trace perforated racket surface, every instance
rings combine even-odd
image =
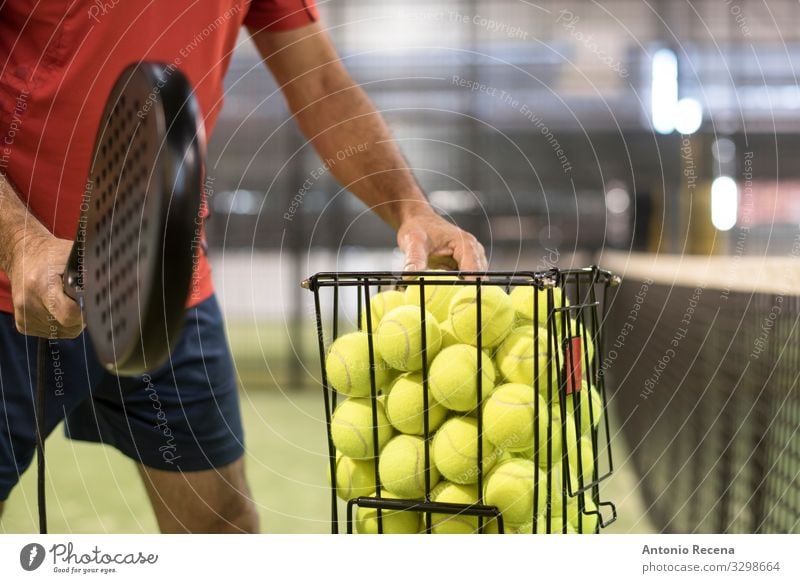
[[[180,333],[191,282],[194,257],[199,251],[198,217],[200,212],[204,142],[197,103],[185,77],[176,68],[154,63],[138,63],[127,68],[117,80],[107,101],[99,129],[83,201],[78,232],[64,279],[65,291],[82,305],[86,324],[96,355],[105,367],[118,374],[140,374],[165,362]]]

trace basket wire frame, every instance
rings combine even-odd
[[[593,265],[589,268],[532,272],[437,272],[432,280],[432,272],[383,272],[319,273],[302,282],[303,287],[313,292],[321,371],[331,489],[331,532],[335,534],[341,530],[337,492],[336,451],[332,435],[332,417],[337,405],[337,393],[328,382],[326,367],[326,347],[340,335],[341,290],[355,288],[357,293],[357,321],[367,334],[369,354],[372,449],[375,495],[358,497],[346,502],[346,533],[354,531],[354,507],[374,509],[378,534],[384,533],[383,511],[400,511],[423,513],[425,533],[432,533],[432,513],[477,517],[478,533],[484,533],[486,519],[496,521],[497,532],[504,533],[505,520],[498,508],[484,504],[483,415],[477,414],[477,504],[463,504],[432,501],[431,453],[429,363],[427,331],[426,288],[432,286],[475,286],[477,364],[476,385],[476,408],[480,411],[484,393],[483,381],[484,353],[482,294],[485,286],[500,286],[507,292],[520,285],[546,291],[547,317],[545,322],[539,322],[541,293],[532,293],[534,347],[539,347],[541,333],[547,335],[547,371],[543,380],[538,357],[533,359],[533,385],[536,394],[541,394],[540,382],[547,383],[546,468],[553,468],[554,462],[559,462],[563,484],[560,490],[561,516],[553,515],[553,470],[545,471],[545,483],[533,480],[532,532],[568,532],[567,499],[578,497],[577,532],[584,532],[585,515],[596,515],[596,532],[612,523],[618,517],[613,502],[600,500],[599,484],[613,473],[608,415],[603,413],[601,424],[589,432],[592,446],[592,480],[585,481],[582,447],[575,447],[577,470],[573,479],[566,447],[561,447],[561,460],[553,460],[553,431],[560,431],[562,445],[567,443],[567,399],[563,398],[568,382],[566,371],[574,370],[578,357],[588,389],[597,388],[605,411],[606,395],[603,375],[599,375],[597,362],[602,350],[602,325],[607,287],[619,284],[619,278]],[[379,469],[378,387],[375,372],[375,355],[371,292],[410,286],[419,289],[423,402],[424,498],[415,500],[383,497]],[[581,398],[571,400],[570,417],[579,436],[583,415],[594,420],[593,399],[588,398],[584,405]],[[533,463],[539,469],[542,452],[539,427],[541,412],[538,397],[534,402]],[[332,295],[329,343],[325,331],[321,295],[323,291]],[[590,337],[594,344],[594,355],[583,349],[576,356],[567,343],[578,337],[584,347]],[[541,486],[548,492],[546,508],[539,508]],[[599,466],[601,445],[606,471],[601,473]],[[560,417],[554,418],[553,407],[558,402]],[[560,303],[556,302],[555,288],[561,288]],[[443,276],[460,276],[464,279],[439,279]],[[592,501],[594,509],[588,507],[586,501]],[[568,296],[573,298],[572,303],[565,303]],[[537,524],[544,519],[544,529]]]

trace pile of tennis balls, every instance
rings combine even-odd
[[[568,532],[595,532],[597,521],[596,508],[589,496],[569,497],[566,508],[562,508],[562,434],[558,390],[547,382],[558,377],[554,362],[548,360],[546,328],[534,329],[533,294],[540,293],[538,321],[541,327],[547,322],[547,293],[530,286],[516,286],[510,294],[500,287],[484,285],[481,289],[481,378],[482,406],[478,408],[477,286],[434,283],[456,276],[425,276],[425,338],[429,393],[427,406],[430,443],[430,475],[431,501],[465,504],[478,503],[478,413],[483,415],[482,467],[485,504],[496,506],[502,512],[506,533],[532,533],[534,483],[539,483],[536,532],[546,532],[545,508],[550,505],[551,531],[561,532],[565,516]],[[374,442],[378,440],[378,468],[382,498],[423,499],[426,493],[424,436],[423,341],[419,286],[409,285],[404,291],[392,290],[375,294],[369,304],[374,355],[370,362],[367,315],[363,309],[360,330],[342,335],[329,348],[325,362],[328,384],[347,399],[338,404],[331,419],[331,437],[337,450],[335,467],[337,495],[344,500],[375,495]],[[590,433],[602,417],[602,400],[594,387],[589,387],[584,379],[581,391],[567,396],[566,444],[573,490],[577,488],[580,469],[585,484],[592,480],[593,451]],[[382,510],[382,529],[389,534],[424,532],[424,512]],[[446,534],[478,532],[478,517],[433,513],[432,532]],[[359,508],[355,524],[359,533],[378,533],[377,510]],[[370,372],[373,367],[378,397],[373,410]],[[581,422],[574,423],[575,398],[580,398]],[[559,288],[554,289],[556,306],[567,303]],[[583,348],[591,360],[595,349],[590,339]],[[497,532],[495,521],[484,522],[485,532]],[[534,433],[538,432],[539,456],[533,451]],[[535,370],[539,373],[538,393],[533,384]],[[538,405],[539,422],[536,428],[534,412]],[[546,484],[549,471],[551,486],[549,498]],[[554,315],[560,325],[561,312]]]

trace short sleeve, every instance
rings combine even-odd
[[[247,14],[243,22],[244,25],[253,30],[285,31],[315,22],[320,18],[314,0],[251,0]]]

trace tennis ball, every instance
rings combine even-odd
[[[404,305],[405,299],[404,293],[396,290],[388,290],[377,294],[370,299],[370,309],[371,331],[374,333],[377,329],[383,315],[395,308]],[[362,307],[361,316],[361,330],[365,332],[368,331],[366,315],[366,309]]]
[[[443,349],[432,362],[429,372],[429,387],[434,398],[448,409],[465,412],[476,408],[478,404],[477,400],[478,356],[477,348],[466,344],[457,344]],[[490,395],[493,390],[496,376],[495,368],[490,357],[484,350],[481,365],[481,391],[484,399]]]
[[[326,360],[326,369],[328,382],[337,391],[342,394],[353,397],[365,397],[371,395],[370,366],[368,336],[366,332],[352,332],[339,337],[334,341],[329,350]],[[389,374],[388,366],[376,351],[374,355],[376,389],[382,388],[388,380]]]
[[[435,435],[432,448],[433,458],[440,473],[449,481],[460,484],[471,484],[478,481],[478,433],[476,420],[468,417],[455,417],[446,421]],[[500,453],[495,448],[483,434],[482,457],[484,475],[490,471]]]
[[[407,434],[424,435],[424,392],[422,372],[411,372],[402,374],[392,383],[386,403],[386,413],[391,424],[398,430]],[[431,395],[429,389],[428,404],[428,412],[429,430],[431,435],[443,423],[448,410]]]
[[[362,460],[354,459],[337,452],[335,469],[337,494],[342,500],[348,500],[368,495],[375,490],[375,466],[373,460]],[[330,467],[328,467],[328,478],[330,483]]]
[[[432,530],[433,534],[471,534],[478,530],[478,517],[462,514],[455,514],[433,513],[431,518]],[[440,483],[432,493],[432,498],[434,502],[470,505],[478,502],[478,493],[477,486],[473,484],[465,485],[445,481]]]
[[[533,532],[534,524],[530,521],[521,525],[515,525],[504,522],[504,534],[562,534],[563,532],[563,519],[560,517],[551,517],[550,526],[550,533],[547,532],[547,520],[546,516],[542,515],[537,517],[535,533]],[[499,532],[497,521],[493,519],[487,525],[485,529],[485,534],[498,534]],[[578,534],[575,529],[568,521],[566,525],[567,534]]]
[[[582,436],[576,443],[570,444],[570,448],[568,451],[568,459],[573,491],[592,482],[593,478],[594,462],[594,450],[591,438],[587,436]],[[582,475],[583,481],[582,485],[579,479]],[[577,456],[580,451],[580,464]]]
[[[602,417],[603,411],[603,403],[599,392],[593,387],[590,388],[585,379],[581,383],[581,390],[565,396],[565,405],[567,412],[580,419],[580,431],[581,435],[588,435],[591,429],[597,427]]]
[[[540,488],[541,500],[540,514],[544,515],[549,504],[552,517],[561,517],[564,512],[564,497],[565,495],[567,504],[574,499],[570,494],[570,490],[574,493],[577,489],[577,483],[573,481],[568,484],[563,477],[562,466],[563,462],[561,458],[554,460],[553,466],[549,469],[550,479],[550,494],[548,499],[546,482],[543,482]],[[572,475],[572,470],[570,467],[570,472]]]
[[[569,457],[569,452],[573,451],[577,446],[579,437],[576,428],[576,424],[573,416],[568,410],[566,413],[566,421],[562,424],[562,417],[558,406],[552,407],[552,425],[551,434],[553,446],[551,459],[553,464],[561,461],[565,446]]]
[[[420,530],[420,515],[417,511],[387,510],[381,510],[382,533],[387,534],[417,534]],[[356,529],[359,534],[378,534],[378,509],[359,507],[356,516]],[[382,489],[381,498],[396,499],[400,498],[389,492]],[[374,491],[371,496],[375,496]]]
[[[384,385],[380,388],[378,392],[379,394],[378,398],[384,397],[384,401],[389,394],[394,383],[398,377],[405,373],[396,369],[388,368],[387,379]]]
[[[503,462],[510,459],[514,459],[516,457],[526,457],[526,452],[512,452],[504,450],[497,458],[497,463],[498,465]]]
[[[343,454],[356,459],[372,458],[374,453],[373,440],[372,405],[370,399],[351,398],[341,403],[334,412],[331,422],[331,434],[334,444]],[[378,439],[378,450],[380,451],[392,437],[393,430],[386,416],[383,405],[376,400]]]
[[[524,459],[533,460],[534,458],[534,450],[533,446],[532,446],[524,450],[513,452],[505,452],[506,455],[502,458],[503,460],[507,459],[520,458]]]
[[[496,347],[510,331],[514,323],[515,313],[510,297],[499,286],[483,286],[481,290],[481,320],[480,324],[482,348],[487,349]],[[457,291],[450,304],[450,318],[454,334],[462,342],[477,347],[477,289],[474,285]]]
[[[519,320],[526,321],[542,327],[547,327],[548,323],[547,319],[548,313],[548,301],[547,290],[540,290],[532,286],[516,286],[510,294],[510,298],[515,311],[516,316]],[[564,306],[570,306],[569,301],[564,295],[562,289],[558,287],[552,288],[553,296],[554,308],[562,308],[562,301]],[[534,318],[534,294],[538,294],[538,300],[536,318]],[[560,325],[561,321],[561,312],[554,312],[556,325]]]
[[[534,515],[534,506],[533,502],[535,481],[539,480],[539,502],[536,509],[539,514],[543,511],[546,498],[543,485],[547,476],[530,460],[515,458],[498,465],[489,475],[485,484],[484,500],[487,505],[496,506],[503,516],[505,522],[511,525],[531,522]]]
[[[594,502],[587,494],[582,494],[573,498],[569,499],[567,507],[567,520],[576,533],[591,534],[595,533],[599,524],[599,517],[597,505]],[[582,507],[579,498],[583,498]]]
[[[532,522],[516,527],[514,534],[563,534],[564,527],[563,520],[559,517],[551,517],[549,533],[548,532],[546,516],[539,516],[535,526],[535,532],[533,532],[534,526]],[[566,534],[577,534],[575,528],[567,521],[566,528]]]
[[[413,371],[422,369],[422,332],[420,308],[412,306],[400,306],[385,314],[380,323],[374,338],[377,349],[384,360],[394,368],[405,371]],[[429,365],[440,350],[441,342],[441,335],[438,324],[435,318],[430,312],[426,311],[426,333],[427,361]]]
[[[382,451],[379,462],[379,469],[382,485],[391,492],[402,498],[421,498],[426,494],[425,481],[425,471],[424,440],[420,437],[408,435],[398,435],[391,440]],[[430,482],[432,487],[438,483],[440,476],[431,458],[430,467]]]
[[[512,457],[517,457],[537,462],[540,468],[545,470],[553,464],[562,460],[562,445],[563,439],[560,413],[557,407],[549,408],[541,408],[543,402],[540,402],[539,437],[539,453],[537,458],[533,442],[526,448],[511,453]],[[578,440],[573,419],[569,416],[564,428],[568,445],[574,450]],[[550,428],[549,442],[547,432],[548,424]],[[484,423],[488,424],[484,416]]]
[[[457,281],[459,278],[454,275],[425,275],[425,283],[424,287],[425,299],[425,308],[435,316],[440,324],[449,318],[449,306],[452,299],[461,287],[454,284],[436,285],[432,282],[439,280]],[[420,286],[416,285],[410,285],[406,288],[404,298],[406,304],[419,307],[420,303]]]
[[[594,357],[595,348],[593,339],[590,333],[587,333],[584,339],[582,336],[583,351],[588,355],[589,362],[592,362]]]
[[[547,386],[548,378],[553,384],[558,384],[558,378],[555,358],[549,358],[548,349],[548,338],[546,330],[539,328],[537,336],[535,327],[528,325],[523,325],[513,329],[500,345],[496,354],[497,365],[504,378],[513,383],[521,383],[533,385],[536,379],[539,391],[544,393]],[[534,376],[538,371],[538,379]]]
[[[442,342],[441,349],[443,349],[456,344],[459,344],[460,342],[453,332],[452,325],[451,321],[448,319],[441,323],[440,324],[440,330],[442,338]]]
[[[489,441],[502,450],[512,451],[522,451],[530,449],[534,443],[534,416],[536,409],[536,401],[538,400],[540,444],[542,443],[542,429],[545,429],[544,436],[546,440],[546,421],[548,408],[544,400],[531,386],[517,383],[510,383],[498,386],[486,402],[483,410],[484,430]]]

